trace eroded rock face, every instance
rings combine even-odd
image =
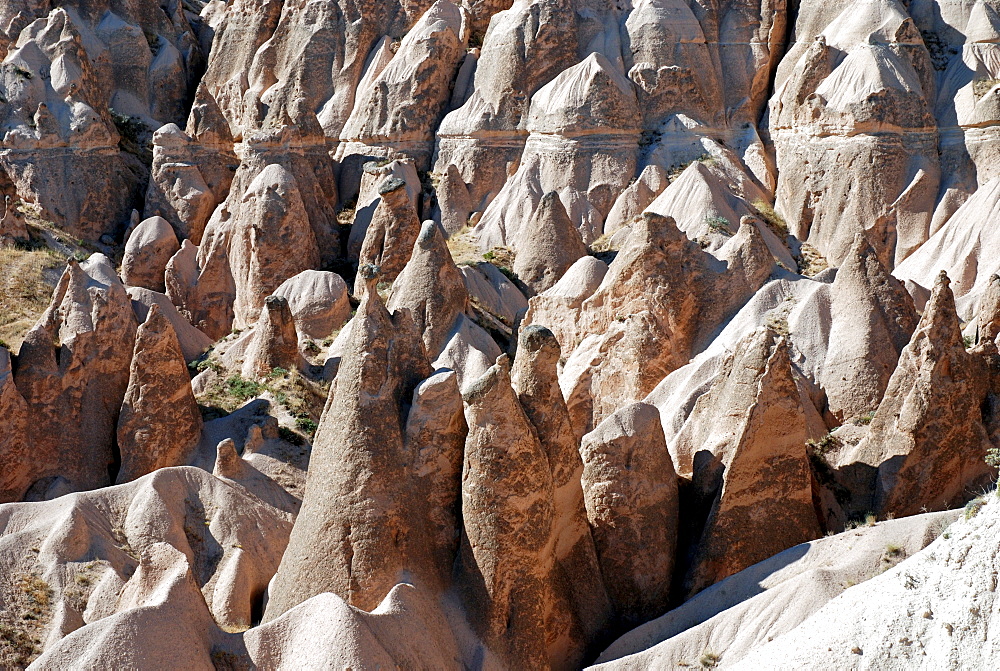
[[[575,261],[587,254],[587,249],[577,230],[568,216],[556,192],[549,192],[542,199],[534,215],[524,231],[525,235],[516,240],[514,272],[529,288],[533,294],[543,292],[556,283]]]
[[[602,580],[592,536],[588,525],[581,481],[583,470],[578,441],[570,423],[569,413],[558,385],[557,367],[560,356],[559,344],[550,330],[532,324],[521,330],[511,375],[512,383],[520,404],[531,423],[547,456],[553,484],[553,519],[555,538],[555,569],[553,575],[554,590],[569,601],[574,617],[571,629],[563,634],[565,638],[562,660],[567,665],[578,664],[589,643],[597,638],[611,616],[611,606]]]
[[[129,382],[129,367],[137,326],[128,295],[107,258],[97,253],[82,265],[71,259],[58,284],[49,307],[25,338],[20,350],[15,382],[28,405],[30,422],[37,432],[33,440],[34,457],[27,466],[32,472],[32,498],[46,498],[46,491],[62,482],[70,491],[90,489],[110,484],[113,455],[111,449],[119,412]]]
[[[377,187],[380,198],[369,225],[359,255],[359,263],[374,265],[379,268],[382,281],[392,282],[402,271],[409,259],[420,231],[420,220],[407,193],[405,180],[389,176]],[[355,286],[355,294],[360,293],[364,280],[359,277]]]
[[[117,424],[117,442],[122,461],[117,483],[129,482],[160,468],[185,465],[201,436],[202,418],[191,388],[190,378],[182,351],[171,323],[155,304],[149,309],[146,319],[138,328],[130,371],[129,383]]]
[[[418,383],[432,374],[419,334],[406,310],[389,315],[375,290],[375,273],[369,273],[367,289],[351,330],[351,337],[315,439],[306,496],[273,587],[264,618],[271,620],[313,595],[330,590],[365,611],[375,608],[398,581],[411,574],[414,580],[430,580],[440,568],[432,566],[424,528],[430,509],[414,488],[413,460],[404,447],[407,407]]]
[[[901,352],[916,327],[917,319],[912,300],[901,283],[889,274],[866,239],[858,234],[831,288],[833,320],[821,383],[826,392],[830,411],[842,420],[870,412],[878,407]]]
[[[663,613],[668,606],[674,565],[678,523],[678,494],[676,478],[656,408],[641,402],[625,407],[608,417],[583,439],[580,449],[584,465],[582,480],[587,513],[597,551],[604,583],[618,616],[627,622],[640,622]],[[635,552],[638,543],[642,543],[643,552]]]
[[[320,262],[319,249],[294,175],[282,166],[273,163],[264,168],[251,182],[231,218],[217,214],[209,224],[203,246],[216,238],[224,238],[228,246],[228,259],[235,282],[234,323],[239,327],[254,323],[266,298],[285,280],[303,271],[317,267]]]
[[[254,326],[252,341],[249,345],[242,369],[243,376],[250,379],[265,380],[277,369],[293,370],[299,366],[300,359],[297,336],[293,316],[287,300],[282,296],[273,295],[266,298],[259,318]]]
[[[287,300],[293,316],[296,330],[303,336],[316,339],[324,339],[340,329],[350,317],[351,308],[347,285],[340,276],[329,271],[307,270],[285,281],[275,290],[274,295],[283,297]]]
[[[484,38],[470,90],[461,107],[444,117],[437,134],[437,158],[434,171],[460,177],[462,187],[467,189],[469,211],[482,211],[501,189],[509,176],[515,171],[528,134],[523,123],[532,95],[560,72],[576,63],[576,49],[572,41],[564,38],[575,30],[576,18],[571,4],[565,0],[520,0],[495,15]]]
[[[542,668],[548,665],[547,644],[549,619],[564,620],[569,613],[551,611],[566,604],[554,603],[550,580],[555,560],[553,528],[554,513],[552,473],[545,453],[510,384],[510,360],[505,355],[463,394],[468,431],[462,480],[463,535],[458,578],[472,625],[485,644],[506,665],[521,668]]]
[[[182,243],[181,248],[168,262],[165,272],[166,293],[182,315],[195,327],[215,341],[230,332],[234,319],[233,306],[236,294],[235,284],[224,239],[207,240],[203,247],[205,251],[186,240]]]
[[[191,112],[187,129],[183,130],[173,123],[160,128],[153,134],[151,175],[145,196],[144,212],[148,216],[160,216],[169,221],[180,237],[199,245],[206,225],[215,208],[224,201],[239,162],[233,150],[233,141],[228,124],[222,116],[215,99],[201,85],[198,90],[197,101]]]
[[[0,219],[0,245],[8,245],[19,242],[23,243],[29,240],[28,232],[24,222],[24,217],[17,209],[11,197],[5,195],[4,211],[3,215]]]
[[[204,61],[186,14],[179,6],[166,12],[154,3],[130,2],[123,6],[100,3],[96,5],[67,4],[56,7],[15,3],[3,12],[4,73],[0,86],[3,94],[4,148],[0,155],[0,165],[13,182],[20,199],[38,204],[42,217],[87,240],[96,241],[103,234],[114,234],[125,224],[144,183],[146,169],[137,155],[136,138],[126,136],[140,129],[183,120],[190,81]],[[131,141],[133,154],[122,148]]]
[[[367,71],[356,89],[353,109],[340,132],[341,144],[337,153],[342,165],[341,180],[345,193],[354,194],[348,182],[352,168],[359,173],[363,161],[371,157],[409,156],[423,169],[428,169],[433,148],[433,131],[450,96],[449,87],[468,39],[468,18],[463,9],[448,0],[436,0],[398,45],[398,50],[381,64],[380,53],[370,65],[379,71]]]
[[[881,514],[910,515],[924,508],[941,509],[960,503],[968,496],[967,491],[989,478],[992,472],[983,460],[989,444],[984,426],[981,407],[987,391],[988,379],[983,359],[965,350],[948,277],[942,272],[913,337],[902,353],[883,400],[873,418],[868,436],[841,463],[860,462],[878,469],[871,509]]]
[[[864,232],[886,266],[892,268],[928,238],[941,172],[937,148],[937,124],[934,117],[935,71],[916,24],[901,3],[891,0],[873,0],[864,2],[831,4],[824,11],[801,13],[796,30],[799,46],[786,59],[770,107],[770,133],[775,145],[778,171],[777,209],[785,215],[795,236],[812,244],[836,266],[846,258],[856,232]],[[877,160],[879,171],[866,168]]]
[[[15,385],[11,369],[10,351],[5,347],[0,347],[0,416],[4,417],[4,427],[3,436],[0,440],[0,459],[5,465],[0,476],[0,502],[5,503],[20,500],[32,483],[30,469],[27,465],[29,445],[28,426],[28,406]]]
[[[580,308],[561,318],[559,333],[564,350],[570,353],[560,381],[577,431],[583,434],[620,406],[643,398],[668,374],[683,365],[708,342],[715,329],[761,286],[770,273],[774,262],[757,228],[747,222],[720,252],[726,266],[682,234],[671,219],[648,212],[633,225],[633,230],[595,292],[580,303]],[[536,318],[530,306],[524,323],[532,323]],[[566,328],[565,321],[575,320],[574,328]]]
[[[524,123],[530,133],[517,171],[507,182],[484,212],[475,229],[481,247],[486,250],[496,246],[511,246],[526,236],[525,228],[537,209],[544,194],[553,191],[558,192],[570,219],[578,229],[584,242],[589,244],[602,234],[604,220],[616,197],[628,184],[635,171],[638,149],[638,110],[633,86],[604,55],[595,52],[579,63],[565,70],[533,95]]]

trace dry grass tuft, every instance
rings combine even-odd
[[[25,249],[17,247],[0,247],[0,339],[16,350],[26,334],[49,304],[53,290],[58,281],[66,259],[59,254],[47,249]]]
[[[447,245],[454,261],[458,265],[467,265],[482,261],[483,258],[476,243],[472,227],[465,226],[460,230],[450,236],[447,241]]]

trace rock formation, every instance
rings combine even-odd
[[[424,221],[414,245],[408,262],[396,279],[387,307],[393,311],[402,308],[408,309],[420,333],[430,360],[436,359],[444,349],[456,326],[456,320],[460,319],[466,311],[469,298],[462,276],[452,258],[438,225],[431,221]]]
[[[28,406],[29,422],[35,429],[32,441],[33,460],[23,465],[33,473],[31,498],[47,498],[46,491],[84,490],[109,485],[113,461],[112,444],[119,413],[129,381],[129,367],[137,325],[128,296],[107,258],[97,254],[82,265],[72,260],[68,263],[48,308],[21,344],[14,380]]]
[[[826,391],[830,411],[843,420],[872,411],[878,406],[902,351],[916,327],[917,319],[911,299],[900,282],[888,273],[863,235],[858,234],[831,288],[833,320],[821,383]]]
[[[579,233],[566,213],[557,193],[553,191],[543,196],[532,218],[527,225],[524,237],[517,240],[515,251],[516,256],[513,269],[518,278],[528,286],[532,294],[542,292],[554,285],[570,266],[587,252]]]
[[[463,394],[468,431],[462,480],[463,535],[458,579],[474,630],[505,666],[538,668],[548,666],[547,642],[570,624],[565,602],[554,599],[550,582],[555,560],[553,481],[548,459],[510,384],[510,361],[505,355]]]
[[[171,258],[180,248],[175,233],[166,220],[161,217],[152,217],[140,223],[133,231],[126,242],[121,271],[122,280],[126,286],[144,288],[161,293],[165,291],[164,275],[167,265]]]
[[[792,373],[788,341],[764,329],[743,342],[732,361],[730,375],[723,377],[711,392],[698,400],[700,406],[722,410],[732,429],[715,426],[714,441],[692,440],[695,487],[704,491],[718,485],[719,489],[693,556],[685,585],[691,594],[789,547],[821,536],[812,496],[812,475],[806,450],[807,432],[800,394]]]
[[[10,354],[6,347],[0,347],[0,417],[4,417],[4,432],[0,442],[0,459],[6,465],[0,477],[0,504],[20,500],[32,483],[31,475],[27,456],[30,445],[28,431],[28,406],[15,385],[11,369]]]
[[[274,295],[284,297],[288,302],[295,324],[295,328],[301,336],[318,339],[324,339],[340,329],[351,315],[351,308],[346,284],[340,276],[332,272],[307,270],[286,280],[275,290]]]
[[[402,179],[391,177],[383,181],[378,187],[380,199],[367,230],[359,255],[359,263],[379,266],[383,281],[392,282],[405,267],[420,230],[420,221],[405,188],[406,184]],[[359,279],[355,287],[355,294],[360,293],[363,280]]]
[[[287,300],[282,296],[275,296],[266,297],[260,317],[254,326],[252,340],[248,347],[242,370],[243,376],[249,379],[264,380],[271,376],[275,369],[292,370],[298,367],[300,358],[294,319]]]
[[[988,481],[992,474],[984,459],[989,443],[984,427],[981,407],[986,394],[988,382],[984,361],[965,351],[948,276],[942,271],[922,317],[891,378],[884,398],[874,415],[868,435],[841,463],[860,462],[878,469],[870,508],[881,514],[910,515],[923,509],[943,509],[961,502],[967,490]]]
[[[10,1],[0,13],[0,668],[580,668],[997,666],[989,625],[992,488],[1000,458],[1000,5],[993,0],[630,0],[366,0],[359,2],[68,0],[58,3]]]
[[[584,464],[582,479],[588,519],[593,533],[604,583],[618,616],[626,622],[641,622],[664,612],[669,604],[675,556],[678,519],[678,497],[677,482],[655,407],[638,403],[627,406],[608,417],[592,432],[585,436],[580,449]],[[641,542],[645,550],[637,553],[634,547]]]
[[[360,609],[371,610],[377,606],[397,582],[410,575],[412,580],[429,580],[439,569],[431,565],[422,522],[428,513],[427,501],[414,490],[413,458],[404,450],[406,408],[417,384],[432,374],[419,334],[406,310],[389,315],[375,290],[375,274],[369,272],[368,285],[352,329],[350,340],[316,436],[306,495],[281,566],[270,593],[265,619],[271,620],[317,593],[332,591]],[[422,514],[414,516],[418,500]]]
[[[137,332],[128,385],[117,424],[117,442],[122,461],[116,482],[129,482],[160,468],[187,464],[192,451],[200,439],[202,419],[192,391],[186,364],[172,325],[154,304]]]
[[[570,635],[575,639],[563,655],[565,662],[580,661],[573,655],[586,649],[587,643],[598,636],[609,620],[611,604],[605,592],[593,540],[588,525],[581,480],[583,468],[578,441],[571,425],[569,414],[558,385],[557,367],[560,356],[559,345],[551,331],[535,324],[522,329],[519,335],[517,353],[511,371],[512,384],[522,408],[534,428],[551,470],[553,489],[553,521],[555,538],[555,590],[564,594],[573,609],[575,630]]]

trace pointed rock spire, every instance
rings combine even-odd
[[[26,337],[21,348],[14,380],[28,405],[34,445],[31,463],[37,479],[61,477],[76,491],[110,485],[109,470],[114,460],[112,448],[118,416],[129,380],[129,367],[137,325],[129,297],[108,259],[96,253],[82,265],[71,259],[56,289],[49,307]]]
[[[919,324],[909,343],[903,350],[884,397],[871,423],[869,433],[856,450],[856,460],[878,469],[872,508],[877,514],[912,515],[924,509],[941,510],[961,504],[969,491],[990,479],[992,473],[983,460],[989,445],[981,410],[988,386],[985,361],[965,350],[949,278],[943,271],[938,278]]]
[[[550,582],[554,564],[553,507],[553,485],[547,457],[511,386],[509,357],[504,355],[463,394],[466,420],[469,427],[462,480],[463,538],[459,570],[462,592],[475,631],[508,668],[543,668],[547,667],[547,625],[554,602]]]
[[[131,481],[161,468],[186,464],[201,437],[202,418],[191,388],[190,376],[175,332],[170,322],[155,304],[149,310],[146,321],[138,328],[130,370],[130,377],[117,426],[117,439],[122,461],[117,480],[118,484]]]
[[[463,278],[452,258],[439,226],[432,221],[424,221],[408,262],[394,282],[388,308],[394,311],[400,308],[408,309],[421,333],[430,359],[435,360],[444,348],[455,325],[456,319],[466,311],[469,298]]]
[[[420,231],[420,220],[407,192],[405,180],[395,177],[388,177],[377,187],[380,198],[365,235],[359,256],[359,265],[370,264],[378,266],[381,270],[383,281],[392,282],[402,272],[409,258]],[[360,283],[355,284],[355,294],[360,288]]]
[[[579,450],[579,442],[571,426],[569,413],[558,383],[557,365],[561,355],[558,342],[552,332],[540,325],[530,325],[521,329],[512,373],[512,383],[520,404],[534,428],[547,457],[554,487],[554,528],[556,534],[554,588],[564,594],[573,609],[574,625],[569,634],[572,641],[564,657],[569,665],[579,664],[588,642],[593,641],[611,616],[611,606],[601,576],[593,540],[588,524],[581,481],[583,465]]]
[[[716,447],[715,455],[725,468],[720,489],[711,510],[685,582],[688,596],[792,546],[817,538],[822,534],[812,499],[812,474],[806,449],[806,419],[792,371],[788,341],[765,328],[747,336],[738,347],[732,370],[746,382],[737,387],[742,393],[729,395],[733,405],[716,408],[720,414],[740,415],[739,427],[727,442]],[[726,385],[727,379],[716,383]]]
[[[432,374],[418,331],[406,310],[389,315],[374,287],[377,275],[371,268],[362,268],[358,275],[366,285],[334,385],[314,441],[305,497],[272,588],[265,616],[268,621],[318,593],[332,591],[363,611],[375,608],[398,581],[425,581],[441,569],[431,565],[426,538],[427,501],[414,494],[413,460],[403,447],[409,405],[417,384]]]
[[[587,249],[579,232],[569,217],[557,193],[552,191],[543,196],[539,205],[527,226],[521,229],[521,234],[514,242],[516,256],[513,271],[531,290],[532,295],[543,292],[555,284],[576,261],[587,254]]]
[[[841,421],[873,411],[881,401],[901,351],[909,341],[918,319],[912,300],[902,283],[888,273],[864,235],[859,233],[837,274],[832,289],[832,324],[829,339],[829,346],[820,382],[827,394],[830,411]]]
[[[580,449],[584,464],[582,481],[588,518],[596,547],[604,583],[619,618],[628,623],[639,623],[660,615],[668,609],[675,557],[678,522],[678,499],[677,478],[667,449],[658,411],[655,407],[644,403],[634,403],[615,412],[584,437]],[[643,552],[635,552],[641,545]]]
[[[430,564],[437,572],[437,585],[446,585],[451,576],[459,548],[461,480],[464,445],[468,433],[457,374],[450,370],[440,370],[419,384],[414,391],[405,429],[405,450],[412,460],[414,498],[419,499],[427,515],[427,537],[431,560]]]
[[[266,298],[259,318],[254,326],[254,334],[242,370],[243,376],[252,379],[266,379],[276,367],[291,371],[299,366],[300,358],[297,335],[294,321],[288,301],[284,296],[273,295]]]
[[[989,283],[979,302],[979,310],[976,316],[977,336],[977,344],[987,340],[996,341],[1000,333],[1000,275],[993,274],[990,279]]]

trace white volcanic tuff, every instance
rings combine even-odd
[[[150,127],[184,119],[187,89],[204,60],[180,3],[169,14],[155,3],[132,0],[114,5],[66,3],[51,9],[44,5],[14,2],[4,8],[5,66],[0,88],[3,94],[4,149],[0,163],[13,180],[21,198],[40,204],[44,216],[87,239],[95,240],[103,233],[113,233],[126,220],[144,169],[137,159],[118,148],[119,135],[109,112],[136,117]]]
[[[453,79],[467,43],[469,32],[467,12],[448,0],[438,0],[424,14],[401,41],[395,54],[371,80],[370,85],[358,87],[353,110],[341,130],[337,156],[341,163],[341,188],[348,196],[353,195],[355,180],[360,179],[361,164],[370,157],[410,157],[422,169],[429,169],[433,148],[433,134],[450,96],[449,86]],[[368,67],[376,67],[383,63],[373,62]]]
[[[460,108],[447,114],[437,130],[437,157],[434,170],[442,174],[453,164],[461,179],[468,186],[471,211],[482,211],[496,195],[517,166],[528,134],[524,122],[532,95],[560,72],[577,63],[576,46],[568,36],[573,34],[577,20],[572,3],[567,0],[517,0],[510,8],[495,15],[484,38],[474,75],[471,93]]]
[[[123,257],[121,275],[125,285],[131,287],[141,287],[162,293],[165,289],[164,274],[166,266],[170,259],[180,248],[176,235],[166,220],[158,216],[147,219],[136,226],[127,240]]]
[[[625,634],[600,655],[594,669],[639,669],[672,667],[699,659],[707,649],[720,656],[724,664],[733,664],[771,640],[793,629],[852,585],[864,582],[880,574],[894,558],[886,559],[887,546],[898,548],[895,557],[902,559],[915,555],[935,539],[959,513],[934,513],[880,523],[793,547],[720,582],[700,593],[676,609]]]
[[[944,668],[954,666],[984,668],[994,665],[997,656],[995,591],[991,586],[995,578],[1000,505],[989,495],[975,516],[954,522],[942,536],[909,560],[838,596],[794,629],[744,656],[733,668],[754,669],[765,667],[812,669],[869,665],[873,668]]]
[[[286,280],[274,291],[274,295],[282,296],[287,299],[295,322],[295,327],[300,336],[318,339],[324,339],[340,329],[350,317],[351,311],[348,289],[343,279],[335,273],[315,270],[306,270]]]
[[[895,269],[892,273],[902,280],[910,280],[928,289],[932,287],[939,271],[945,270],[951,279],[960,317],[964,320],[971,319],[976,310],[976,306],[993,274],[1000,272],[1000,254],[996,253],[1000,246],[1000,227],[994,224],[1000,217],[1000,178],[995,178],[975,192],[928,241]]]
[[[517,172],[506,184],[484,213],[475,229],[481,248],[511,245],[522,236],[520,231],[537,208],[544,192],[556,191],[585,242],[592,242],[603,233],[603,222],[615,199],[627,185],[635,171],[638,148],[639,115],[633,86],[606,57],[593,52],[583,61],[564,71],[532,96],[527,122],[530,134]]]
[[[896,265],[927,239],[940,176],[936,126],[932,113],[935,90],[933,66],[916,27],[897,0],[869,0],[844,6],[839,16],[814,34],[815,40],[792,50],[785,60],[793,59],[794,67],[785,70],[770,102],[769,125],[779,167],[775,206],[788,221],[794,235],[816,246],[832,263],[839,264],[846,255],[855,233],[864,231],[886,265]]]
[[[253,599],[263,591],[277,567],[292,524],[292,515],[264,503],[242,486],[216,478],[202,469],[184,467],[160,470],[133,482],[88,493],[68,495],[45,503],[6,505],[0,511],[0,559],[5,577],[35,575],[52,589],[51,601],[54,618],[42,668],[65,667],[68,659],[93,659],[96,666],[145,666],[142,656],[156,653],[201,664],[210,651],[212,638],[222,638],[215,622],[231,630],[249,626]],[[9,603],[16,584],[3,582],[3,602]],[[26,545],[40,549],[35,554],[24,551]],[[147,635],[136,635],[136,627]]]

